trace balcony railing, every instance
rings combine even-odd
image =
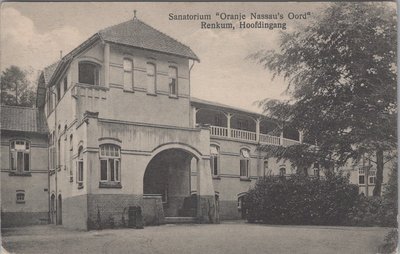
[[[256,134],[255,132],[245,131],[246,130],[231,129],[231,137],[236,139],[252,141],[256,141]]]
[[[257,141],[257,133],[255,132],[248,131],[236,129],[230,129],[230,133],[227,127],[214,126],[210,125],[210,132],[211,136],[218,137],[226,137],[239,140],[256,142],[258,141],[263,144],[276,145],[289,146],[297,144],[300,144],[300,142],[296,140],[293,140],[281,137],[274,136],[266,134],[260,134]]]

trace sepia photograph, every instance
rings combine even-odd
[[[398,232],[397,39],[397,3],[389,1],[355,2],[2,2],[0,10],[0,39],[1,103],[0,107],[1,219],[1,253],[33,254],[74,253],[243,254],[270,254],[398,253]]]

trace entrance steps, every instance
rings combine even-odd
[[[181,224],[192,223],[196,223],[196,217],[165,217],[165,224]]]

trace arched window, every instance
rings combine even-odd
[[[25,172],[29,172],[30,170],[30,144],[28,141],[20,140],[10,141],[10,167],[12,171],[15,171],[20,173]]]
[[[83,152],[83,148],[81,145],[78,150],[77,170],[76,177],[76,182],[77,182],[79,187],[83,186],[83,179],[84,181],[83,174],[84,167]]]
[[[248,179],[250,175],[249,172],[250,155],[250,151],[247,149],[244,148],[240,150],[240,177],[246,179]]]
[[[128,58],[124,58],[123,60],[124,78],[124,89],[127,90],[133,90],[133,62],[132,60]]]
[[[100,146],[100,181],[103,182],[119,183],[120,181],[120,149],[118,146],[111,144],[105,144]]]
[[[147,75],[147,93],[151,94],[155,94],[156,90],[156,66],[154,63],[148,62],[146,67]]]
[[[218,177],[220,173],[219,166],[219,147],[215,145],[211,145],[210,148],[210,165],[213,178],[214,177]]]
[[[169,69],[169,94],[172,96],[177,96],[178,92],[177,93],[178,85],[178,70],[176,67],[170,66]]]
[[[79,83],[87,84],[92,85],[99,85],[99,71],[100,69],[99,65],[92,62],[88,62],[84,61],[79,63]]]

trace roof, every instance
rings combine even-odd
[[[175,55],[199,61],[199,59],[193,51],[187,46],[174,39],[167,35],[148,25],[136,18],[101,30],[98,32],[103,40],[110,42],[156,51]]]
[[[251,115],[259,117],[265,117],[265,116],[259,113],[243,109],[227,105],[216,102],[209,101],[193,97],[191,97],[191,103],[194,104],[199,104],[212,107],[213,108],[221,108],[230,111],[235,111],[239,113],[251,114]]]
[[[44,80],[46,84],[48,84],[57,67],[60,62],[61,61],[58,61],[54,63],[47,67],[45,67],[43,72],[44,74]]]
[[[44,113],[40,111],[36,108],[20,107],[16,106],[10,106],[2,105],[0,109],[1,118],[1,122],[0,129],[3,130],[19,131],[28,132],[36,132],[44,134],[48,132],[48,130]]]

